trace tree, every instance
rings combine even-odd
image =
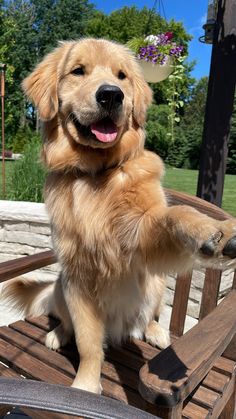
[[[168,116],[169,110],[167,105],[152,105],[148,111],[148,116],[146,126],[146,148],[147,148],[157,153],[161,158],[166,159],[168,155],[169,143],[166,126],[168,126]]]
[[[37,49],[38,59],[39,59],[57,45],[58,41],[66,40],[77,39],[85,35],[88,22],[94,14],[94,6],[87,0],[74,0],[73,3],[68,0],[32,0],[32,5],[34,6],[35,16],[34,28],[37,35]]]
[[[206,100],[208,81],[208,77],[204,77],[195,83],[188,101],[185,106],[183,115],[178,126],[177,125],[175,134],[177,141],[170,151],[170,154],[168,158],[169,163],[178,167],[184,167],[192,169],[198,169],[199,165],[200,154],[202,139],[202,135]]]
[[[98,11],[88,23],[87,29],[86,33],[90,36],[101,37],[117,41],[121,43],[125,43],[132,38],[141,36],[170,31],[173,31],[178,42],[182,43],[187,51],[188,43],[191,38],[185,30],[182,23],[171,20],[168,22],[155,11],[152,11],[146,7],[139,9],[135,6],[130,7],[126,6],[107,15]]]

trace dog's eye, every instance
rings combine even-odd
[[[119,79],[122,80],[126,78],[126,74],[122,71],[119,71],[118,76]]]
[[[76,68],[70,72],[75,75],[80,75],[78,76],[86,74],[85,73],[83,67],[78,67]]]

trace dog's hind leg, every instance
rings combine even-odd
[[[66,303],[63,292],[61,281],[61,275],[57,282],[54,292],[52,305],[52,309],[53,313],[61,322],[58,326],[47,334],[45,344],[49,348],[55,350],[61,347],[66,345],[70,340],[72,336],[73,332],[73,328],[71,319]]]

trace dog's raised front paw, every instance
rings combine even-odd
[[[200,248],[200,255],[204,258],[214,259],[217,266],[214,266],[221,268],[230,267],[236,265],[236,220],[227,220],[220,223],[219,227],[219,231],[213,234],[209,239],[204,242]]]

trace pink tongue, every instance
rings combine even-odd
[[[116,139],[118,131],[116,125],[111,121],[107,121],[101,120],[91,125],[91,130],[98,140],[102,142],[107,143],[114,141]]]

